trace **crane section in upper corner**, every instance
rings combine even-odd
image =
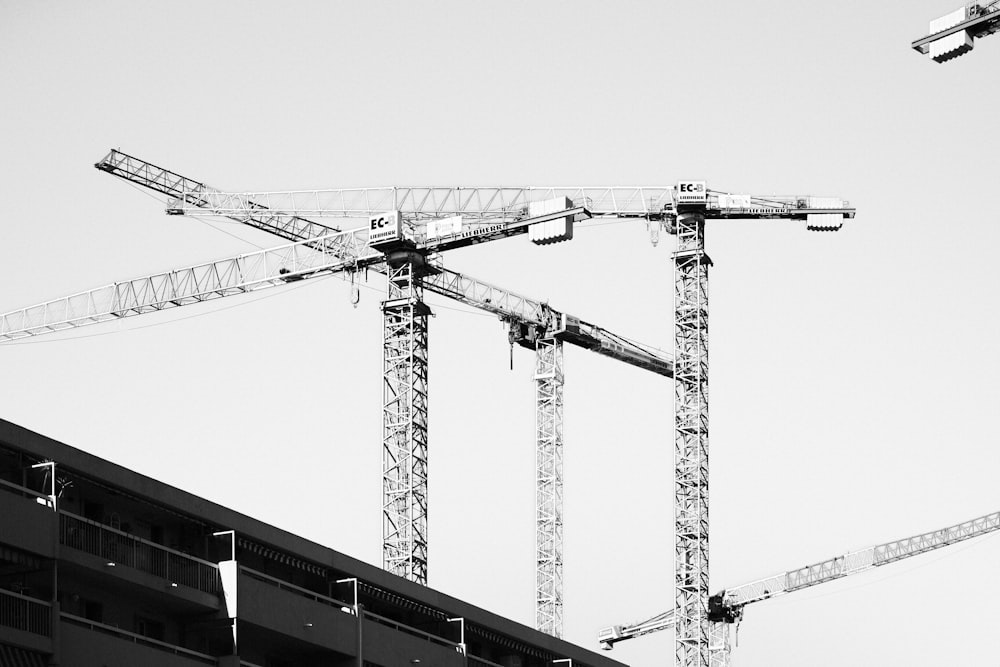
[[[929,22],[928,35],[913,42],[910,46],[918,52],[929,55],[935,62],[944,63],[971,51],[974,46],[974,40],[1000,31],[1000,0],[970,0],[965,6]]]

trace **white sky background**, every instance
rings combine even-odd
[[[16,2],[0,1],[0,170],[5,198],[0,227],[0,308],[3,312],[119,280],[280,244],[280,240],[233,223],[164,216],[161,203],[92,167],[111,146],[225,190],[261,190],[390,185],[666,185],[691,177],[735,193],[840,195],[858,206],[858,218],[838,234],[810,234],[798,222],[710,222],[707,245],[711,258],[712,589],[735,585],[867,545],[948,525],[996,510],[1000,324],[997,199],[1000,36],[978,41],[972,54],[941,66],[908,47],[958,1],[699,2],[247,3]],[[381,562],[381,277],[373,273],[356,310],[344,281],[326,279],[0,348],[0,416],[372,563]],[[505,332],[497,321],[431,296],[430,584],[436,589],[533,625],[533,355],[517,348],[511,373]],[[672,608],[672,388],[657,376],[566,346],[566,636],[592,648],[597,629]],[[748,608],[734,660],[742,666],[972,664],[997,655],[1000,540],[989,539]],[[523,238],[451,252],[446,265],[532,296],[629,337],[671,348],[673,238],[651,248],[642,224],[580,227],[574,242],[538,249]],[[672,664],[672,632],[621,644],[611,656],[634,665]]]

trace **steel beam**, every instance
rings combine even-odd
[[[423,585],[427,585],[427,509],[428,335],[427,317],[430,311],[423,301],[423,289],[413,264],[407,263],[397,268],[389,267],[387,297],[381,306],[384,316],[383,369],[383,566],[387,571]]]
[[[679,667],[709,667],[708,579],[709,570],[708,527],[708,273],[709,261],[704,251],[704,213],[687,212],[677,215],[677,250],[674,255],[675,267],[675,347],[674,352],[675,428],[675,664]]]
[[[563,390],[564,381],[562,341],[549,337],[536,340],[536,368],[534,377],[536,386],[536,629],[561,639],[563,628]]]

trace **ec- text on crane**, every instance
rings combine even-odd
[[[1000,530],[1000,511],[941,529],[857,550],[817,563],[721,591],[709,599],[709,621],[712,626],[712,635],[717,643],[713,648],[712,667],[725,667],[729,665],[731,650],[729,627],[742,621],[744,609],[747,605],[863,572]],[[603,649],[611,650],[616,643],[676,627],[674,613],[669,611],[640,622],[610,627],[600,631],[598,639]]]
[[[564,341],[670,378],[673,366],[669,356],[538,302],[476,279],[444,269],[437,260],[435,269],[422,278],[428,290],[499,316],[509,327],[509,341],[536,351],[536,618],[538,629],[560,637],[562,626],[562,345]],[[186,305],[342,271],[353,271],[369,264],[352,260],[348,247],[360,250],[359,235],[351,231],[340,236],[335,229],[253,204],[251,214],[234,219],[284,238],[304,240],[276,248],[117,283],[0,316],[0,342]],[[96,167],[171,198],[193,190],[210,191],[208,186],[118,151],[111,151]],[[385,273],[384,263],[374,263],[371,268]]]
[[[928,54],[936,62],[943,63],[965,54],[974,49],[974,40],[1000,31],[1000,0],[972,0],[962,7],[942,17],[930,21],[928,35],[912,42],[911,47],[922,54]]]
[[[661,225],[678,238],[674,258],[675,520],[675,665],[687,667],[705,667],[709,664],[708,579],[708,270],[711,263],[704,251],[705,219],[779,219],[804,221],[811,231],[835,231],[856,214],[846,201],[831,197],[793,196],[760,197],[709,191],[704,181],[680,181],[676,186],[567,188],[538,187],[438,188],[397,187],[252,193],[190,192],[177,197],[172,207],[175,212],[207,210],[219,215],[239,217],[262,205],[294,217],[349,217],[389,210],[392,222],[391,243],[384,245],[390,263],[400,263],[401,280],[411,301],[418,302],[422,256],[442,239],[472,238],[486,241],[510,235],[515,228],[531,227],[532,241],[543,243],[572,238],[572,223],[586,218],[605,217],[645,219],[655,244]],[[402,234],[400,219],[408,221],[408,235]]]

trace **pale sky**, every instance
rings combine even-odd
[[[0,1],[0,70],[4,209],[0,231],[0,313],[132,277],[272,246],[281,241],[233,223],[164,216],[163,203],[92,167],[112,146],[221,189],[242,191],[394,185],[670,185],[681,179],[705,179],[713,189],[754,194],[809,194],[844,197],[858,208],[857,218],[837,234],[808,234],[800,224],[774,221],[710,223],[707,242],[711,259],[711,578],[713,591],[828,558],[859,547],[945,526],[1000,509],[996,495],[1000,322],[997,199],[1000,35],[979,41],[970,55],[940,66],[908,48],[933,19],[956,8],[936,0],[874,2],[461,2],[93,3]],[[381,563],[381,277],[373,273],[356,310],[344,281],[325,279],[0,347],[1,417],[372,563]],[[431,296],[430,586],[533,626],[534,472],[532,354],[517,348],[511,373],[505,331],[495,319]],[[654,375],[568,346],[565,426],[565,637],[593,649],[599,627],[639,620],[672,607],[672,387]],[[974,664],[997,655],[1000,540],[988,539],[748,608],[733,662],[741,667]],[[672,237],[653,249],[641,224],[580,227],[574,241],[542,249],[521,238],[449,253],[445,265],[533,297],[624,335],[669,349],[672,344]],[[672,632],[622,643],[611,656],[638,666],[673,664]]]

